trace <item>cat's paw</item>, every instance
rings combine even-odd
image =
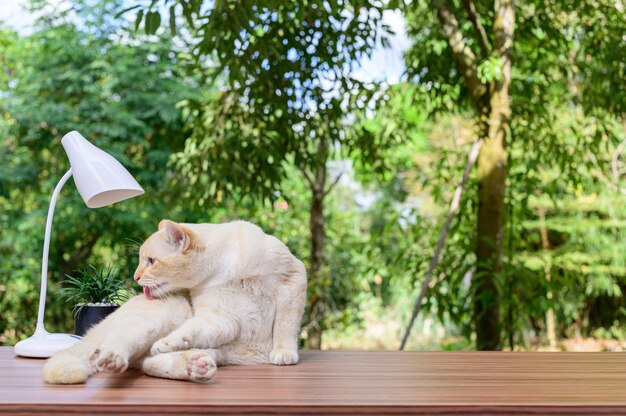
[[[276,349],[271,351],[270,356],[270,362],[275,365],[292,365],[298,363],[298,353],[296,350],[280,349]]]
[[[186,364],[187,372],[190,381],[201,382],[207,382],[215,375],[217,368],[215,361],[209,353],[193,352],[187,358]]]
[[[155,342],[151,348],[151,354],[154,355],[161,353],[164,353],[176,351],[186,350],[190,349],[190,341],[185,337],[169,336],[159,340]]]
[[[111,350],[97,349],[90,354],[89,359],[90,363],[94,366],[96,370],[101,372],[104,371],[111,372],[115,374],[121,373],[127,369],[129,364],[128,358],[121,354]]]

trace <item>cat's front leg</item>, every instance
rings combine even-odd
[[[191,347],[190,339],[185,333],[181,333],[177,330],[167,336],[156,341],[152,346],[150,351],[153,356],[160,353],[165,353],[178,351],[189,350]]]
[[[102,350],[98,348],[91,353],[89,357],[90,363],[94,366],[97,371],[107,371],[116,374],[120,373],[126,370],[129,365],[130,353],[125,351],[117,351],[109,349],[107,350]]]
[[[196,310],[196,316],[186,321],[181,327],[170,334],[154,343],[151,349],[153,355],[161,353],[186,350],[193,348],[215,348],[233,341],[239,336],[240,331],[240,327],[237,321],[225,315],[216,313],[212,311],[206,311]]]

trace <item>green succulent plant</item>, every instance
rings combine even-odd
[[[129,297],[130,293],[126,286],[126,281],[120,278],[118,268],[108,266],[101,268],[97,268],[91,264],[86,268],[80,268],[75,270],[76,276],[65,275],[67,279],[61,283],[65,286],[57,291],[62,299],[75,305],[74,312],[75,314],[84,306],[91,303],[97,303],[120,304],[126,301]]]

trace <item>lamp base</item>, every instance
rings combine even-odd
[[[49,333],[38,326],[34,335],[17,343],[14,347],[15,354],[23,357],[44,358],[50,357],[57,352],[70,347],[82,339],[82,337],[73,334],[53,333]]]

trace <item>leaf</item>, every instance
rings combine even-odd
[[[161,22],[161,17],[159,13],[159,12],[154,11],[152,12],[148,12],[146,19],[145,26],[145,30],[147,34],[155,34],[159,27]]]
[[[169,21],[170,31],[172,36],[176,36],[176,20],[175,9],[175,5],[172,5],[169,10]]]
[[[135,22],[135,31],[137,31],[140,25],[143,18],[144,13],[144,9],[140,9],[137,14]]]

